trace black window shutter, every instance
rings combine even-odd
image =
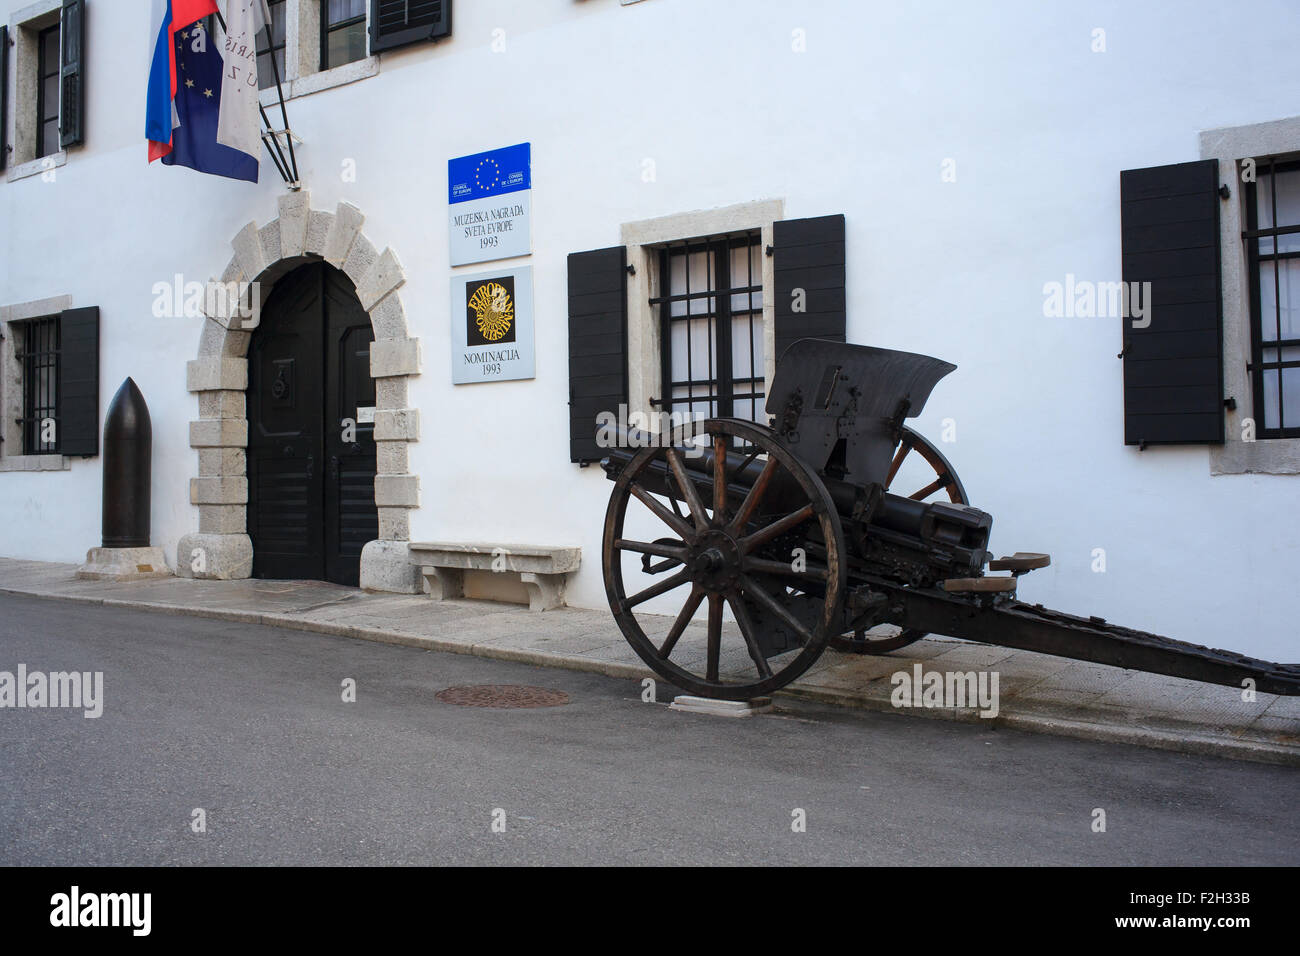
[[[1131,292],[1135,283],[1150,282],[1150,302],[1144,301],[1146,328],[1134,328],[1132,315],[1122,320],[1125,444],[1223,443],[1224,439],[1222,322],[1220,259],[1218,162],[1214,159],[1121,172],[1122,278]]]
[[[447,37],[451,32],[451,0],[370,0],[370,14],[369,29],[371,54],[412,44]]]
[[[85,0],[63,0],[61,15],[60,40],[61,47],[60,62],[61,71],[60,82],[59,142],[62,149],[83,143],[85,92],[84,88],[85,36]]]
[[[61,454],[69,456],[93,456],[99,454],[99,307],[67,309],[60,314],[60,347],[58,385],[59,422],[58,431],[58,446]]]
[[[6,25],[0,25],[0,170],[5,169],[7,164],[7,116],[8,30]]]
[[[812,337],[846,342],[845,245],[845,220],[843,214],[812,218],[774,222],[774,274],[775,278],[774,327],[776,356],[778,360],[788,346],[803,338]]]
[[[627,403],[627,248],[620,246],[593,251],[569,254],[568,261],[570,460],[574,462],[598,461],[608,453],[596,443],[596,416],[604,410],[618,415],[619,405]]]

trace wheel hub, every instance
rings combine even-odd
[[[708,592],[720,592],[729,590],[740,584],[741,560],[739,547],[729,535],[719,530],[711,530],[702,534],[691,550],[690,563],[694,583]]]

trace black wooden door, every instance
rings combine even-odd
[[[250,342],[248,404],[249,434],[248,459],[249,494],[248,527],[254,550],[253,575],[260,578],[320,579],[358,585],[361,546],[378,536],[373,487],[376,463],[372,424],[356,420],[375,405],[373,380],[369,377],[369,349],[373,333],[348,278],[322,263],[299,268],[278,282],[263,308],[261,321]]]
[[[324,579],[324,508],[322,408],[324,403],[323,316],[322,277],[315,266],[297,270],[278,282],[263,308],[260,324],[250,340],[248,404],[249,434],[248,457],[249,498],[248,527],[254,550],[253,576],[264,578]]]
[[[326,361],[325,366],[325,454],[324,487],[326,580],[358,586],[360,554],[364,545],[378,536],[378,521],[374,490],[377,460],[373,431],[373,415],[376,403],[374,381],[370,375],[370,349],[374,333],[367,314],[361,307],[351,282],[341,273],[328,268],[324,280]]]

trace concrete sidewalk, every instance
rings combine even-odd
[[[1248,704],[1235,689],[944,638],[930,638],[885,656],[853,656],[827,650],[814,668],[777,696],[902,714],[979,722],[1033,731],[1300,766],[1300,698],[1261,694]],[[321,582],[267,581],[202,581],[178,578],[130,583],[76,580],[75,565],[0,558],[0,592],[252,623],[598,673],[621,678],[654,676],[627,645],[608,611],[562,610],[536,614],[521,606],[470,600],[435,601],[425,596],[374,594]],[[975,710],[893,706],[891,675],[920,663],[927,672],[994,670],[1000,675],[1000,713],[993,719],[981,718]],[[702,643],[702,627],[693,624],[682,644]],[[723,660],[723,672],[748,666],[746,659]]]

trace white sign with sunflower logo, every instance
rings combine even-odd
[[[452,276],[452,379],[454,384],[529,379],[535,377],[535,362],[531,266],[466,276]]]

